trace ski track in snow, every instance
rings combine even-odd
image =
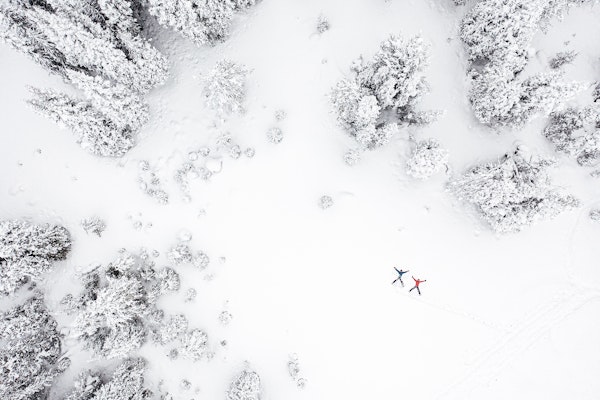
[[[557,294],[552,300],[532,311],[510,332],[504,335],[495,345],[481,353],[470,370],[447,389],[435,398],[439,399],[468,399],[477,388],[487,384],[495,377],[513,360],[533,345],[552,328],[591,301],[600,300],[600,289],[596,288],[591,289],[573,286],[568,290]]]

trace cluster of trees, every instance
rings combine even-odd
[[[480,122],[494,127],[501,126],[520,127],[541,113],[547,114],[585,88],[584,84],[563,82],[560,69],[523,78],[522,73],[528,62],[530,52],[529,45],[535,33],[546,25],[550,18],[557,16],[574,1],[566,0],[557,1],[553,0],[482,0],[474,5],[461,22],[460,29],[460,36],[466,47],[470,64],[469,73],[472,79],[472,85],[469,96],[475,115]]]
[[[579,206],[579,201],[571,195],[565,193],[558,187],[553,185],[548,174],[548,168],[555,164],[554,160],[529,154],[527,150],[521,147],[517,147],[514,152],[506,154],[497,161],[485,163],[472,168],[462,175],[449,183],[449,189],[461,200],[471,203],[486,222],[498,233],[517,232],[523,228],[543,219],[551,218],[565,211]]]
[[[92,0],[7,0],[6,4],[0,6],[0,39],[19,51],[26,54],[38,64],[78,89],[83,96],[76,96],[51,89],[31,88],[32,97],[29,102],[39,113],[72,130],[81,146],[92,154],[108,157],[121,157],[135,145],[136,135],[149,118],[149,109],[144,97],[150,90],[166,81],[168,74],[168,62],[144,35],[143,6],[162,24],[171,27],[201,44],[222,41],[227,37],[233,14],[254,4],[255,0]],[[223,74],[240,73],[231,65],[225,63],[217,65]],[[213,90],[216,102],[219,94]],[[230,74],[222,78],[232,78]]]
[[[428,47],[421,37],[413,37],[407,40],[398,36],[391,36],[385,40],[371,60],[366,60],[361,57],[352,64],[353,77],[342,80],[335,86],[331,94],[331,100],[339,123],[357,142],[361,150],[371,150],[387,144],[392,136],[397,132],[400,126],[429,123],[437,116],[439,112],[418,110],[417,106],[420,99],[429,89],[422,73],[428,62]]]

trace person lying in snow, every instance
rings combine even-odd
[[[421,293],[419,287],[420,283],[426,282],[426,280],[423,280],[415,279],[413,275],[412,279],[415,281],[415,286],[408,291],[410,292],[415,289],[417,289],[419,295],[421,295]]]
[[[409,271],[410,270],[403,271],[405,270],[398,270],[395,266],[394,268],[398,274],[398,277],[392,282],[392,286],[396,281],[401,281],[399,282],[403,285],[401,286],[404,287],[404,283],[402,279],[403,274]]]

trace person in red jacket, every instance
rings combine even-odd
[[[421,295],[420,288],[419,290],[419,285],[424,282],[426,282],[426,280],[423,280],[415,279],[414,276],[412,278],[415,282],[414,288],[413,286],[409,291],[410,292],[415,289],[417,289],[419,295]]]

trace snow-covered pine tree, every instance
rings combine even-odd
[[[94,155],[109,157],[117,157],[122,156],[135,145],[135,134],[148,119],[148,107],[139,95],[120,84],[112,84],[107,80],[97,76],[93,77],[77,72],[69,72],[68,77],[85,93],[86,99],[77,99],[66,94],[49,90],[31,89],[33,97],[29,102],[37,112],[48,117],[60,125],[69,128],[77,137],[77,141],[83,149]]]
[[[544,136],[554,144],[556,150],[570,155],[576,158],[578,163],[583,166],[597,166],[600,162],[600,110],[593,108],[587,108],[581,109],[569,108],[563,111],[555,112],[550,115],[550,120],[544,131]]]
[[[57,330],[57,325],[55,320],[49,313],[45,306],[41,295],[37,294],[24,303],[0,315],[0,398],[14,400],[38,400],[46,399],[50,387],[54,379],[64,371],[70,365],[70,359],[63,357],[61,349],[61,338]]]
[[[204,84],[204,92],[208,106],[220,115],[225,115],[231,113],[240,113],[244,111],[243,103],[246,95],[246,77],[249,72],[244,66],[233,62],[229,60],[220,60],[214,67],[206,78]]]
[[[243,10],[255,4],[257,0],[144,0],[150,14],[156,17],[160,25],[166,26],[191,39],[199,45],[207,44],[212,45],[223,41],[228,37],[232,20],[236,12]]]
[[[529,44],[538,29],[542,29],[550,18],[558,15],[574,1],[567,0],[482,0],[469,11],[461,22],[460,36],[466,46],[473,84],[468,96],[479,121],[490,126],[521,126],[535,117],[539,112],[547,114],[586,86],[575,83],[562,83],[558,73],[540,74],[524,79],[519,76],[527,64],[529,56]]]
[[[163,284],[161,279],[172,279],[172,274],[157,273],[154,268],[154,262],[149,260],[147,253],[143,252],[138,256],[126,253],[104,268],[98,268],[84,275],[85,289],[77,298],[70,297],[66,302],[71,310],[77,314],[73,323],[73,332],[76,337],[83,341],[85,346],[93,351],[97,357],[110,359],[125,356],[130,352],[140,347],[145,341],[149,329],[146,319],[155,308],[155,303],[159,296],[167,291],[179,289],[168,283]]]
[[[401,37],[392,35],[381,44],[380,48],[370,61],[366,61],[361,57],[352,64],[353,79],[342,79],[332,90],[331,101],[339,123],[352,136],[356,139],[362,149],[373,149],[385,145],[398,130],[400,126],[429,123],[437,116],[438,112],[416,111],[418,101],[429,89],[422,73],[428,61],[428,47],[419,36],[406,40]]]
[[[70,235],[66,228],[58,225],[36,225],[23,220],[6,220],[0,222],[0,295],[7,295],[12,293],[29,281],[50,270],[54,262],[66,259],[71,247],[71,240]]]
[[[135,134],[147,120],[147,108],[140,96],[166,80],[168,69],[167,61],[149,42],[140,35],[140,26],[136,18],[139,6],[137,0],[84,0],[80,1],[64,0],[8,0],[8,4],[0,7],[0,38],[16,49],[28,55],[48,70],[59,75],[83,91],[87,99],[81,100],[49,90],[33,90],[34,97],[31,102],[36,110],[57,122],[74,130],[80,143],[92,153],[105,156],[121,156],[133,146]]]
[[[8,4],[0,8],[0,37],[14,48],[28,55],[51,71],[59,74],[69,81],[70,77],[68,72],[80,72],[92,76],[99,76],[127,87],[136,92],[144,93],[166,80],[168,67],[166,59],[146,40],[139,35],[139,23],[134,19],[133,0],[105,0],[101,1],[89,0],[76,1],[68,0],[8,0]]]
[[[469,169],[465,174],[449,183],[449,190],[459,198],[472,204],[481,215],[484,220],[498,233],[517,232],[539,220],[551,218],[564,211],[572,209],[579,205],[579,201],[571,195],[566,194],[559,188],[553,185],[546,170],[556,162],[539,156],[531,156],[522,148],[517,148],[514,152],[504,155],[500,160],[483,164]]]
[[[87,371],[80,374],[75,381],[73,390],[66,396],[64,400],[146,400],[152,398],[152,392],[144,386],[144,375],[146,368],[146,362],[140,358],[127,359],[117,366],[117,367],[109,378],[98,372]]]

